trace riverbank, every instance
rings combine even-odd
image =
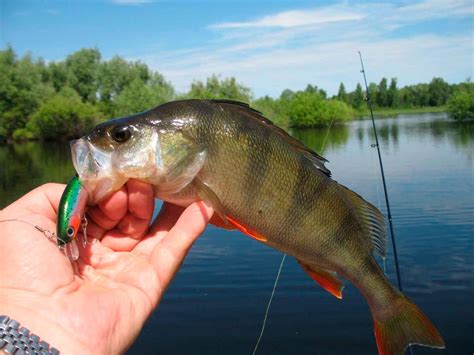
[[[386,108],[374,109],[374,116],[383,117],[400,115],[401,114],[417,114],[432,113],[447,112],[448,110],[447,105],[439,106],[434,107],[430,106],[426,107],[404,108]],[[354,118],[359,118],[371,115],[370,114],[370,111],[367,109],[357,113],[359,114]]]

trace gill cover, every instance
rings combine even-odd
[[[203,166],[206,154],[197,143],[187,136],[172,122],[161,126],[157,124],[152,125],[141,122],[134,122],[132,117],[108,121],[98,126],[88,135],[71,143],[72,157],[74,166],[82,183],[88,189],[91,203],[97,203],[112,192],[117,190],[131,178],[137,179],[154,185],[157,195],[170,194],[178,192],[190,183]]]

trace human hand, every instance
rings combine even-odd
[[[89,223],[87,230],[89,242],[84,249],[79,241],[80,257],[76,262],[71,262],[59,249],[32,226],[18,221],[0,223],[0,296],[1,312],[17,320],[63,353],[123,353],[133,342],[139,333],[145,321],[159,302],[193,243],[205,228],[214,211],[201,202],[192,204],[187,209],[165,203],[155,223],[149,228],[154,206],[152,186],[136,180],[130,180],[124,187],[88,211]],[[0,212],[0,220],[15,219],[29,222],[51,231],[56,230],[57,207],[65,185],[55,184],[46,184],[30,192]]]

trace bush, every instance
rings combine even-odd
[[[37,112],[33,114],[26,128],[35,137],[45,139],[68,139],[78,137],[82,135],[92,128],[96,123],[100,113],[92,104],[82,102],[80,96],[72,89],[66,88],[41,105]],[[24,133],[24,131],[18,133],[21,137]]]
[[[13,132],[12,137],[15,141],[24,141],[31,140],[35,138],[35,136],[33,132],[26,128],[20,128],[18,129],[17,129]]]
[[[187,98],[192,99],[229,99],[249,103],[252,97],[251,90],[247,87],[237,82],[237,81],[234,77],[226,78],[221,80],[218,76],[214,75],[208,77],[205,84],[201,81],[195,81],[191,84],[191,88],[186,95]]]
[[[157,80],[151,80],[150,83],[146,83],[139,79],[134,80],[127,86],[123,90],[115,99],[114,107],[114,116],[125,116],[151,109],[159,105],[172,99],[174,92],[171,86],[162,79],[162,83],[157,76]]]
[[[288,110],[288,113],[290,117],[290,125],[293,127],[300,128],[329,125],[333,122],[348,120],[353,116],[352,109],[346,104],[338,100],[326,100],[321,97],[319,93],[302,92],[298,92],[290,102]]]
[[[456,120],[461,120],[470,119],[474,118],[474,84],[471,84],[465,89],[454,93],[448,101],[448,110],[452,118]]]
[[[266,96],[256,100],[252,102],[251,106],[262,113],[265,117],[271,120],[274,124],[279,126],[283,128],[288,128],[289,124],[289,120],[287,115],[284,110],[281,100],[277,99],[275,100],[270,97]]]

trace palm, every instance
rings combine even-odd
[[[91,351],[108,353],[122,351],[129,346],[140,330],[143,323],[158,303],[194,240],[205,227],[213,211],[200,204],[194,204],[185,211],[177,206],[165,205],[156,223],[148,230],[153,210],[153,194],[150,186],[136,181],[130,181],[125,188],[89,211],[90,219],[87,236],[94,238],[81,251],[81,258],[73,264],[49,241],[27,224],[19,222],[1,223],[2,247],[0,287],[32,300],[36,303],[48,302],[57,325],[75,336],[75,340]],[[35,190],[1,212],[0,220],[12,218],[28,221],[51,231],[55,229],[58,201],[65,186],[59,185],[49,185],[41,190]]]

